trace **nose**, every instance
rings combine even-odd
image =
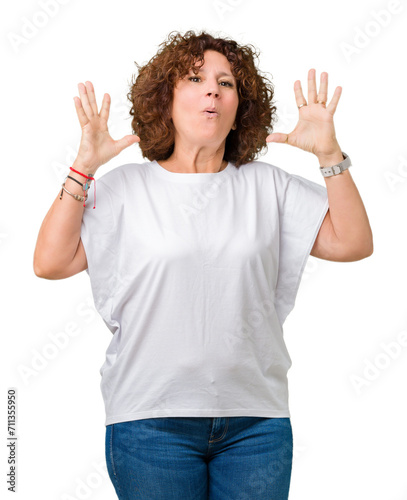
[[[219,95],[219,90],[217,86],[217,82],[211,81],[209,83],[208,81],[207,95],[210,96],[218,97]]]

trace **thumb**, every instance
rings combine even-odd
[[[288,138],[288,134],[284,133],[273,133],[269,135],[268,135],[266,139],[266,142],[270,142],[283,143],[287,142]]]
[[[119,153],[125,149],[126,148],[132,145],[137,142],[140,142],[140,138],[136,135],[128,135],[126,136],[125,136],[121,139],[116,141],[116,147]]]

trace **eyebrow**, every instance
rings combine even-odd
[[[218,73],[218,76],[228,76],[233,78],[233,75],[222,71]],[[206,72],[206,70],[201,68],[200,67],[200,71],[205,72]]]

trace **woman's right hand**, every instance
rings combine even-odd
[[[140,141],[139,137],[135,135],[128,135],[119,140],[114,140],[110,135],[108,131],[107,125],[110,107],[110,98],[109,94],[104,94],[100,114],[98,111],[93,85],[90,81],[86,81],[86,86],[82,83],[77,84],[81,98],[74,97],[76,111],[82,130],[82,135],[78,153],[75,163],[80,164],[87,174],[94,174],[99,167],[117,155],[123,150],[136,142]]]

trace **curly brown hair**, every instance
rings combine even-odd
[[[214,50],[224,55],[231,65],[231,71],[236,80],[239,102],[236,117],[236,129],[230,131],[226,139],[224,155],[223,159],[238,166],[253,161],[263,148],[267,147],[266,138],[273,130],[273,124],[276,119],[276,108],[273,101],[274,86],[256,67],[254,59],[259,57],[256,49],[251,45],[241,46],[235,41],[228,38],[216,38],[203,30],[198,34],[191,30],[183,34],[172,31],[164,42],[160,44],[158,53],[143,66],[139,66],[135,61],[139,73],[136,79],[132,79],[127,97],[132,104],[130,114],[133,118],[131,124],[133,132],[141,138],[139,144],[143,156],[151,161],[169,159],[174,149],[175,130],[170,114],[174,88],[178,80],[183,78],[192,69],[195,75],[204,63],[204,50]]]

